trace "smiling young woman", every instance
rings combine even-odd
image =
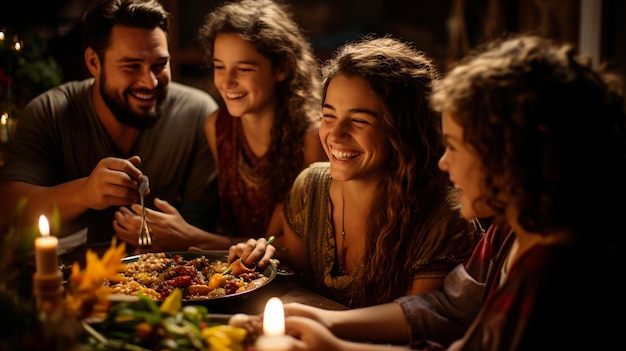
[[[276,253],[276,257],[307,276],[318,292],[351,307],[366,306],[391,301],[400,296],[417,293],[441,286],[446,273],[465,260],[484,232],[478,221],[463,219],[459,211],[458,194],[438,168],[437,161],[444,149],[440,126],[440,116],[428,107],[431,83],[438,78],[438,72],[428,57],[398,39],[366,37],[342,46],[323,67],[322,114],[319,137],[330,161],[313,163],[296,178],[285,202],[283,236],[276,239],[276,245],[285,249]],[[232,247],[230,252],[250,261],[275,253],[265,251],[264,240],[252,241]]]

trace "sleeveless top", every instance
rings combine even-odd
[[[218,182],[220,202],[220,209],[219,232],[233,236],[259,237],[264,235],[273,211],[277,203],[272,201],[266,190],[261,186],[263,178],[259,171],[266,156],[258,157],[252,151],[243,133],[241,119],[230,116],[225,108],[219,112],[216,122],[216,134],[218,161]]]

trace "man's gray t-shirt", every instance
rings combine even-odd
[[[113,144],[95,112],[92,96],[93,77],[85,80],[65,83],[42,94],[29,103],[20,117],[7,162],[0,172],[0,180],[15,180],[45,186],[52,186],[80,178],[89,176],[99,161],[106,157],[127,158],[134,155],[140,155],[142,162],[139,167],[150,179],[150,193],[146,200],[146,205],[151,208],[155,197],[165,200],[177,208],[188,222],[206,230],[212,230],[217,217],[217,207],[216,167],[208,145],[203,126],[205,118],[217,108],[215,100],[204,91],[172,82],[168,86],[168,95],[160,107],[161,119],[152,128],[142,131],[128,154],[122,154]],[[88,242],[110,241],[114,233],[112,225],[114,213],[118,208],[113,207],[102,211],[90,210],[72,222],[62,227],[61,236],[75,232],[81,228],[88,227]]]

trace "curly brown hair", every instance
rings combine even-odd
[[[287,6],[278,4],[270,0],[244,0],[223,5],[207,15],[203,24],[199,30],[200,41],[204,48],[208,64],[212,71],[215,38],[218,34],[229,33],[236,33],[253,45],[257,51],[269,59],[275,68],[281,67],[290,72],[287,78],[278,84],[276,93],[278,110],[271,132],[271,144],[267,153],[268,157],[260,167],[266,184],[262,184],[274,198],[275,202],[282,202],[286,194],[295,178],[303,168],[304,136],[311,123],[319,119],[321,114],[320,103],[321,86],[317,60],[310,44],[293,18]]]
[[[393,157],[388,158],[385,168],[386,172],[377,191],[379,200],[370,213],[366,236],[365,260],[355,279],[350,305],[354,307],[383,303],[398,297],[398,292],[409,292],[416,274],[413,266],[420,257],[415,257],[420,248],[442,239],[428,233],[427,228],[439,219],[433,219],[433,214],[451,202],[449,197],[451,189],[446,175],[438,169],[438,161],[444,150],[444,146],[440,126],[440,114],[430,108],[428,99],[431,93],[431,83],[439,78],[440,74],[433,62],[422,52],[417,50],[410,44],[389,36],[377,38],[373,35],[365,35],[358,40],[344,45],[321,68],[323,79],[323,100],[332,77],[341,74],[363,78],[384,104],[383,129],[390,143]],[[454,225],[470,227],[468,221],[460,218]]]
[[[488,44],[463,60],[441,81],[434,87],[431,103],[434,109],[449,112],[464,131],[463,139],[475,149],[481,160],[486,182],[487,193],[484,200],[495,210],[494,223],[504,224],[505,214],[508,204],[499,199],[504,193],[519,210],[518,222],[526,230],[544,235],[556,231],[567,231],[594,242],[604,238],[613,241],[622,227],[621,219],[626,211],[624,203],[626,192],[621,184],[626,178],[626,125],[621,83],[616,76],[592,67],[589,61],[578,56],[571,45],[556,43],[541,37],[521,35]]]

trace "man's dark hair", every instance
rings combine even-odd
[[[169,32],[169,14],[157,0],[99,0],[82,16],[83,36],[83,42],[84,48],[91,47],[102,59],[105,51],[109,44],[112,28],[116,25],[139,28],[152,29],[158,27],[162,29],[166,34]]]

